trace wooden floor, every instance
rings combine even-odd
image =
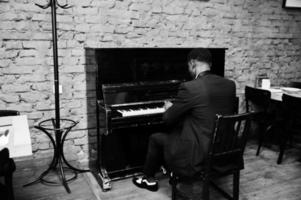
[[[291,149],[285,154],[282,165],[276,165],[277,153],[277,149],[263,148],[260,155],[256,158],[255,153],[256,145],[252,144],[248,144],[245,154],[245,169],[241,171],[240,192],[240,200],[301,200],[301,164],[298,160],[301,156],[301,149]],[[160,175],[160,188],[158,192],[151,192],[137,188],[131,183],[131,179],[120,180],[112,183],[112,190],[106,192],[102,192],[90,173],[81,174],[74,182],[70,183],[71,194],[67,193],[62,186],[48,186],[39,183],[29,187],[24,188],[21,186],[39,175],[36,169],[28,166],[17,170],[14,177],[15,185],[15,194],[17,200],[54,200],[58,199],[63,200],[75,200],[79,199],[86,200],[145,200],[169,200],[171,195],[171,190],[166,177]],[[231,179],[220,180],[219,184],[230,190],[231,188]],[[212,199],[216,200],[223,199],[216,192],[212,190]]]
[[[37,183],[23,188],[23,185],[28,183],[37,179],[40,175],[47,167],[49,162],[47,161],[43,162],[42,160],[29,160],[27,161],[16,161],[17,170],[14,174],[14,192],[16,200],[100,200],[99,195],[95,196],[95,191],[101,191],[99,186],[94,179],[93,175],[90,172],[78,174],[78,177],[74,180],[68,183],[71,192],[72,193],[68,194],[65,189],[62,185],[46,185],[41,183]],[[44,178],[47,180],[50,180],[59,182],[57,174],[52,172]],[[67,170],[66,175],[67,178],[73,177],[74,174]]]

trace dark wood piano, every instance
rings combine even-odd
[[[98,168],[98,178],[103,189],[107,190],[111,189],[111,181],[135,175],[142,171],[144,161],[146,153],[148,140],[149,135],[155,132],[164,131],[165,127],[162,118],[164,101],[174,99],[177,93],[177,89],[180,83],[190,78],[187,71],[187,55],[191,48],[104,48],[96,50],[96,57],[98,66],[97,81],[97,129],[98,151],[97,170]],[[224,76],[224,70],[225,48],[210,49],[213,57],[213,61],[212,72]]]

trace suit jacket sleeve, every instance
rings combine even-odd
[[[181,84],[179,87],[178,93],[174,102],[173,101],[173,105],[168,109],[166,111],[163,116],[163,119],[166,124],[169,125],[176,123],[181,117],[191,109],[192,105],[191,100],[190,102],[191,95],[190,93],[184,84]]]

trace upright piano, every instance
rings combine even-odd
[[[144,161],[147,149],[148,138],[151,133],[165,131],[166,128],[162,120],[162,115],[164,111],[163,105],[166,100],[172,101],[176,96],[178,87],[180,83],[190,79],[187,69],[187,56],[191,48],[104,48],[96,50],[96,58],[98,66],[97,81],[97,141],[98,147],[97,168],[98,172],[97,176],[104,191],[111,189],[111,181],[135,175],[142,171]],[[213,59],[212,72],[224,76],[224,70],[225,48],[210,49]]]

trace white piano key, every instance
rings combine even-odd
[[[136,109],[118,110],[117,111],[122,114],[123,117],[130,116],[135,116],[151,114],[156,114],[165,112],[165,109],[162,107],[158,107],[154,108],[148,108],[144,109],[140,108]]]

